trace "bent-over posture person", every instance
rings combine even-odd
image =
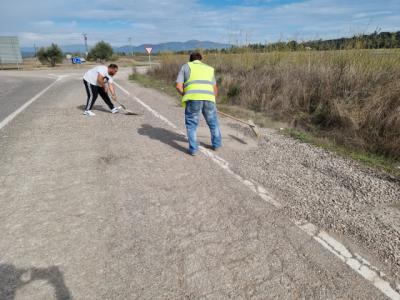
[[[87,103],[85,108],[84,115],[89,116],[95,116],[95,113],[91,112],[97,98],[99,94],[108,106],[113,114],[119,112],[120,107],[115,107],[110,98],[108,94],[108,89],[111,93],[113,101],[116,99],[116,95],[115,90],[113,84],[113,76],[118,72],[118,66],[115,64],[110,64],[108,67],[104,66],[97,66],[89,70],[84,74],[83,81],[86,90],[87,96]]]
[[[190,54],[190,62],[182,66],[176,81],[176,88],[182,96],[182,104],[185,108],[185,122],[189,143],[189,153],[194,156],[198,153],[197,137],[196,133],[199,122],[200,113],[202,113],[210,130],[211,136],[212,150],[216,150],[222,146],[222,139],[219,124],[216,105],[216,98],[218,90],[215,78],[214,68],[203,63],[201,54],[197,52]]]

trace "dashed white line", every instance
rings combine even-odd
[[[376,268],[358,254],[353,254],[342,244],[332,237],[327,233],[323,231],[318,231],[318,228],[314,225],[310,223],[301,224],[297,222],[297,226],[309,235],[320,244],[336,256],[364,278],[370,282],[384,294],[391,299],[396,300],[400,299],[400,294],[391,287],[389,283],[381,277],[382,273]]]
[[[292,221],[297,227],[310,236],[326,249],[332,253],[365,279],[371,283],[384,294],[392,300],[400,300],[400,294],[392,288],[389,282],[385,280],[380,276],[381,272],[358,254],[353,254],[341,243],[332,237],[327,233],[323,231],[319,231],[317,226],[310,223],[303,223],[293,220]],[[269,194],[265,188],[247,179],[236,173],[229,167],[229,163],[217,155],[203,147],[199,147],[202,153],[208,157],[222,168],[228,173],[261,197],[265,201],[277,208],[281,208],[283,206]],[[186,137],[186,135],[173,123],[152,108],[137,97],[133,96],[134,99],[156,117],[164,122],[174,129],[180,134]],[[131,96],[130,92],[125,89],[120,85],[114,82],[114,84],[129,96]]]

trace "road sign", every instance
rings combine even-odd
[[[147,47],[145,48],[148,54],[149,58],[149,63],[151,66],[151,53],[153,48],[151,47]]]
[[[72,59],[72,63],[75,64],[81,64],[82,62],[81,63],[81,58],[79,57],[73,57]]]

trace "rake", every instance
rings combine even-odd
[[[259,129],[256,125],[252,120],[250,120],[247,122],[237,118],[231,115],[218,111],[219,114],[223,116],[227,117],[238,122],[246,125],[250,127],[250,128],[257,138],[260,138],[260,134]]]

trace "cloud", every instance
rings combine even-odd
[[[212,6],[201,0],[157,0],[140,1],[124,0],[94,0],[87,2],[73,0],[41,1],[40,9],[36,9],[36,3],[26,0],[5,1],[0,12],[0,34],[15,34],[20,36],[21,44],[31,45],[35,42],[47,44],[53,42],[63,44],[82,43],[82,32],[87,33],[91,44],[101,39],[108,41],[115,45],[128,44],[128,37],[132,37],[135,44],[197,39],[236,43],[274,41],[281,39],[294,39],[331,38],[365,32],[370,32],[378,28],[385,30],[400,30],[400,0],[387,0],[383,6],[380,1],[368,0],[363,1],[359,0],[350,1],[342,0],[291,0],[269,0],[223,1]]]
[[[31,22],[32,26],[34,26],[36,28],[48,28],[53,26],[56,24],[53,21],[49,20],[43,20],[41,21]]]

